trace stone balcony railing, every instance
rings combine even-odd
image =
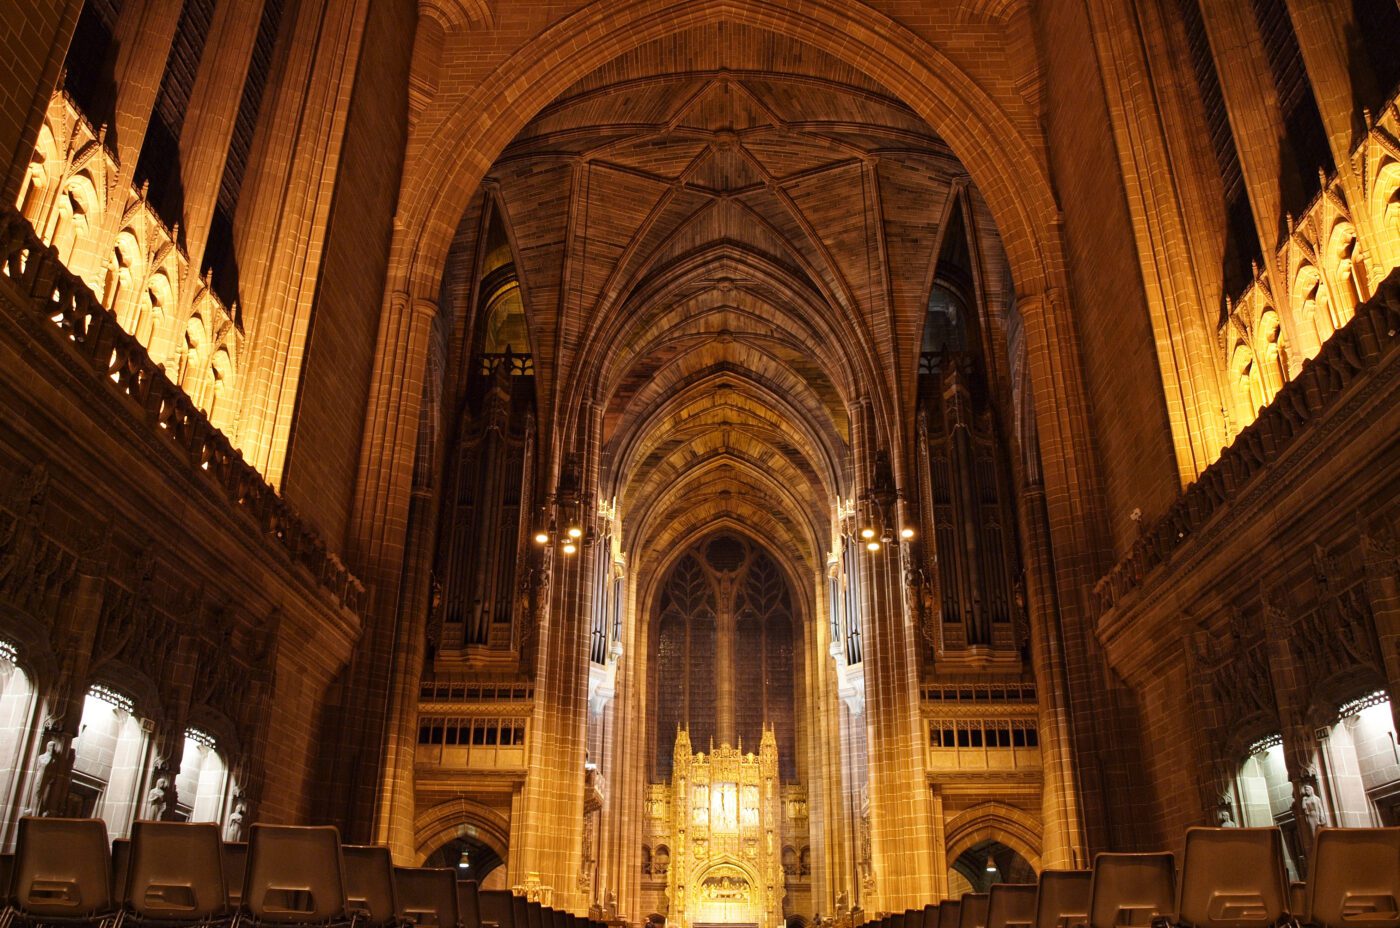
[[[1143,528],[1130,553],[1099,581],[1095,589],[1100,613],[1106,613],[1144,583],[1149,574],[1170,562],[1175,552],[1245,491],[1246,487],[1269,478],[1277,461],[1296,447],[1314,426],[1335,412],[1346,395],[1384,365],[1394,362],[1400,343],[1400,270],[1393,271],[1378,288],[1374,297],[1359,306],[1352,318],[1323,344],[1317,356],[1304,363],[1296,377],[1282,385],[1275,397],[1181,496],[1161,519]]]
[[[16,288],[36,330],[47,330],[72,360],[75,368],[95,379],[102,378],[124,399],[133,416],[167,439],[169,446],[187,461],[189,467],[254,525],[259,533],[305,569],[346,608],[358,614],[364,588],[321,537],[261,477],[147,351],[98,300],[86,284],[70,272],[53,249],[45,245],[22,215],[7,206],[0,214],[0,273]]]

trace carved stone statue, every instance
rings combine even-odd
[[[169,776],[161,771],[157,776],[154,785],[148,793],[144,815],[147,820],[158,821],[163,819],[173,800],[172,791],[172,786]]]
[[[1316,793],[1311,783],[1303,783],[1300,789],[1299,807],[1301,820],[1304,824],[1309,842],[1313,839],[1318,829],[1329,824],[1325,808],[1320,798]]]
[[[235,798],[233,808],[228,818],[225,828],[225,841],[232,842],[240,842],[246,840],[246,820],[248,808],[245,796],[240,791]]]
[[[667,874],[669,870],[670,860],[670,851],[665,845],[661,845],[656,848],[652,858],[652,874],[655,876],[663,876]]]
[[[1237,823],[1234,821],[1232,809],[1228,800],[1222,798],[1217,807],[1216,813],[1217,825],[1220,827],[1236,827]]]
[[[61,739],[51,735],[46,742],[44,750],[35,763],[34,790],[27,812],[33,815],[50,815],[54,813],[54,807],[57,796],[57,788],[62,781],[68,759]]]

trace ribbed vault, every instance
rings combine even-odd
[[[962,166],[923,119],[856,69],[800,42],[732,23],[707,27],[713,36],[674,36],[637,47],[579,81],[538,114],[502,152],[469,215],[495,214],[507,232],[533,352],[545,460],[553,468],[590,446],[601,452],[593,481],[600,498],[615,502],[632,571],[652,577],[664,555],[727,520],[770,542],[793,575],[814,579],[824,567],[835,506],[854,493],[852,442],[910,388],[947,205],[969,184]]]

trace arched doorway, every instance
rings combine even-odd
[[[475,880],[482,889],[507,889],[505,861],[492,847],[473,837],[463,836],[451,840],[429,855],[424,865],[428,867],[449,868],[456,870],[458,880]]]
[[[989,839],[977,843],[961,853],[950,866],[949,880],[950,896],[955,898],[963,892],[985,893],[995,883],[1035,883],[1037,878],[1032,865],[1014,849],[994,839]]]

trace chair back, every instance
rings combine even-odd
[[[1032,883],[1024,884],[1000,883],[992,886],[989,891],[989,900],[986,921],[986,928],[1033,928],[1036,914],[1037,885]]]
[[[227,898],[230,908],[237,909],[241,903],[246,875],[248,852],[247,842],[224,842],[222,857]]]
[[[923,907],[920,921],[919,928],[939,928],[940,922],[940,908],[938,904],[928,904]]]
[[[12,876],[12,899],[19,913],[36,918],[89,918],[113,911],[109,846],[105,823],[97,819],[79,819],[24,817],[20,819]]]
[[[1073,928],[1086,922],[1088,917],[1092,874],[1090,870],[1044,870],[1040,876],[1036,901],[1035,928]]]
[[[941,928],[958,928],[960,921],[960,913],[961,903],[957,900],[945,900],[939,903],[940,913],[939,918]]]
[[[397,867],[394,874],[399,917],[423,928],[455,928],[459,925],[455,873],[451,868],[413,868]]]
[[[986,928],[989,898],[987,893],[967,893],[962,897],[958,924],[959,928]]]
[[[470,880],[457,882],[458,915],[463,928],[480,928],[481,922],[480,896],[478,882]]]
[[[193,924],[222,916],[228,909],[221,852],[220,827],[213,823],[191,823],[152,821],[139,821],[133,824],[128,871],[124,890],[119,891],[129,911],[145,920],[164,920]]]
[[[388,926],[396,920],[398,908],[396,899],[392,858],[387,847],[350,845],[342,847],[342,853],[347,909],[356,919],[357,924],[362,922],[371,926]]]
[[[525,897],[521,896],[514,896],[512,902],[512,908],[515,921],[514,922],[515,928],[529,928],[530,924],[529,912],[531,905]]]
[[[901,917],[900,922],[901,928],[922,928],[923,912],[922,908],[906,910]]]
[[[126,897],[130,858],[131,842],[129,838],[117,838],[112,840],[112,888],[114,905],[121,906],[126,902]]]
[[[1155,916],[1170,914],[1175,903],[1175,875],[1174,856],[1169,853],[1101,853],[1095,859],[1091,881],[1088,925],[1092,928],[1122,928],[1126,926],[1148,926]]]
[[[1383,828],[1319,828],[1315,836],[1307,890],[1307,921],[1319,928],[1397,928],[1400,924],[1400,827]]]
[[[1306,883],[1302,881],[1292,881],[1289,885],[1289,912],[1300,919],[1306,912]]]
[[[543,917],[543,907],[539,902],[527,900],[526,905],[527,928],[548,928]]]
[[[257,823],[250,827],[246,873],[240,908],[259,923],[285,924],[337,921],[346,919],[344,883],[339,835],[335,826],[284,826]]]
[[[1268,928],[1290,911],[1281,832],[1277,828],[1193,827],[1187,830],[1180,882],[1180,893],[1176,910],[1181,920],[1198,928]]]
[[[509,890],[482,890],[478,893],[480,916],[483,923],[493,923],[499,928],[518,928],[513,912],[516,898]]]
[[[13,873],[14,857],[13,853],[0,853],[0,906],[7,905],[10,899],[11,885],[11,878]]]

